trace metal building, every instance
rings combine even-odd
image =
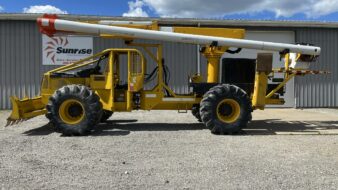
[[[247,31],[247,38],[251,39],[291,43],[307,43],[322,47],[322,54],[316,63],[312,64],[311,69],[318,70],[327,70],[331,71],[331,75],[314,75],[302,77],[298,77],[287,86],[287,93],[285,98],[287,102],[287,107],[305,108],[314,107],[338,107],[338,65],[338,53],[336,52],[338,44],[338,23],[307,22],[291,21],[255,21],[233,20],[211,20],[189,19],[151,18],[132,18],[65,15],[64,15],[59,16],[64,19],[75,20],[156,20],[162,26],[171,26],[175,25],[201,27],[245,28]],[[42,38],[35,21],[39,14],[0,14],[0,109],[10,109],[9,95],[18,95],[20,98],[26,95],[31,97],[39,94],[39,90],[42,74],[56,66],[50,66],[42,65]],[[166,42],[156,42],[164,44],[164,58],[171,71],[171,75],[170,86],[178,93],[185,93],[189,90],[187,84],[189,75],[196,73],[199,56],[196,45],[181,44]],[[122,40],[104,39],[94,37],[93,43],[94,49],[94,53],[106,48],[117,47],[125,47]],[[257,52],[249,50],[244,50],[239,56],[241,57],[252,58]],[[206,64],[204,64],[205,60],[201,57],[201,71],[205,70]],[[274,64],[278,64],[278,54],[276,54]]]

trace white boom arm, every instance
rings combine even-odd
[[[228,38],[198,35],[178,33],[171,32],[165,31],[157,31],[122,27],[102,25],[103,24],[92,24],[80,22],[64,20],[52,18],[38,18],[38,23],[40,27],[41,32],[51,35],[58,31],[74,32],[92,34],[98,35],[105,34],[127,36],[134,38],[157,40],[186,43],[195,44],[203,44],[208,45],[216,43],[218,46],[222,46],[242,48],[261,50],[273,51],[282,52],[287,51],[291,52],[317,56],[320,55],[321,49],[320,47],[311,46],[303,45],[298,45],[282,43],[278,43],[259,41],[239,39]]]

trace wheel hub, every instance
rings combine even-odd
[[[60,118],[63,122],[67,124],[74,125],[80,123],[83,119],[85,114],[84,113],[84,108],[81,102],[77,100],[73,99],[70,99],[65,101],[60,105],[59,110],[59,114]]]
[[[81,116],[81,115],[83,112],[81,105],[75,104],[73,104],[69,107],[68,112],[71,117],[77,117]]]
[[[218,119],[225,123],[232,123],[236,121],[239,118],[240,114],[240,106],[238,102],[236,100],[232,99],[225,99],[221,101],[220,101],[218,105],[216,110]]]
[[[231,106],[227,104],[223,104],[221,105],[220,106],[219,111],[221,115],[225,116],[229,116],[233,111]]]

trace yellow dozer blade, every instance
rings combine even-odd
[[[11,95],[10,100],[11,98],[12,108],[12,112],[10,116],[8,117],[6,126],[11,125],[13,125],[37,116],[45,114],[47,112],[45,106],[42,102],[40,97],[41,96],[30,99],[26,97],[24,99],[20,100],[16,97]]]

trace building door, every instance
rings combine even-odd
[[[266,41],[284,43],[289,43],[294,44],[295,42],[295,33],[291,31],[246,31],[246,39],[253,40]],[[276,107],[295,107],[294,83],[294,82],[294,79],[291,79],[286,86],[286,93],[285,93],[283,98],[285,99],[285,105]],[[264,51],[252,50],[244,49],[238,54],[233,54],[235,55],[227,54],[228,53],[224,54],[224,58],[241,58],[256,59],[257,55],[257,53],[263,52],[267,52],[269,51]],[[284,67],[284,62],[280,61],[280,57],[278,52],[272,52],[274,57],[273,62],[273,68]],[[282,74],[278,74],[274,76],[277,78],[282,78],[283,76]],[[272,106],[275,107],[277,106]]]

